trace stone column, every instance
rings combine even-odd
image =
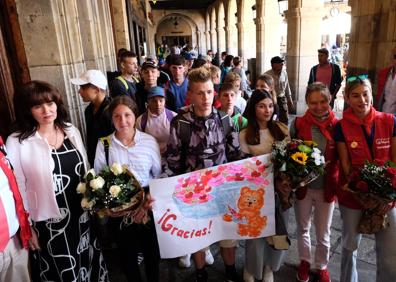
[[[213,51],[214,53],[217,49],[217,43],[216,32],[214,28],[215,27],[211,28],[210,33],[211,44],[211,48]]]
[[[224,50],[225,52],[224,35],[224,28],[218,27],[216,28],[217,44],[217,51],[219,55],[219,57]]]
[[[368,74],[370,79],[373,83],[377,83],[377,74],[380,69],[390,65],[392,63],[391,52],[392,48],[396,47],[396,0],[384,1],[376,1],[369,5],[362,1],[351,0],[347,3],[351,6],[352,23],[349,44],[349,57],[348,74]],[[376,93],[376,84],[373,88],[374,93]]]
[[[229,26],[225,26],[224,29],[225,33],[226,49],[227,54],[230,54],[231,52],[231,28]]]
[[[239,21],[239,17],[238,16],[238,21],[236,25],[237,26],[238,34],[238,56],[245,58],[244,38],[244,25]]]
[[[206,47],[206,53],[207,51],[207,50],[211,49],[211,44],[210,35],[210,31],[208,30],[206,31],[205,31]]]
[[[287,71],[294,102],[297,107],[297,114],[301,114],[305,112],[306,106],[304,97],[309,75],[310,68],[318,63],[317,58],[317,51],[321,46],[321,36],[319,27],[321,23],[324,11],[322,2],[315,0],[289,0],[288,5],[288,10],[284,13],[288,23],[287,38]]]
[[[256,76],[262,74],[267,70],[271,68],[270,59],[275,56],[278,56],[280,52],[280,24],[281,18],[278,11],[277,1],[265,0],[256,0],[256,17],[255,21],[256,27]]]

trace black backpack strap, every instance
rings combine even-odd
[[[102,143],[104,147],[105,156],[106,162],[106,163],[109,167],[109,148],[111,141],[111,135],[108,136],[100,138],[100,140]]]
[[[187,120],[183,118],[181,118],[178,120],[179,128],[179,132],[182,145],[185,150],[187,149],[191,136],[191,123]]]

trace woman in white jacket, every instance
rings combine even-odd
[[[25,206],[30,215],[33,236],[30,245],[32,251],[31,260],[32,277],[34,281],[108,281],[107,270],[100,251],[90,236],[89,223],[89,215],[80,207],[81,197],[76,192],[76,187],[86,170],[87,159],[86,154],[79,131],[73,126],[67,122],[67,113],[58,90],[50,84],[40,81],[33,81],[23,86],[14,98],[14,107],[16,111],[16,130],[8,139],[6,144]]]

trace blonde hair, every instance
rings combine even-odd
[[[218,74],[222,73],[221,72],[220,68],[214,65],[211,65],[209,69],[210,70],[212,79]]]
[[[199,82],[204,83],[208,81],[212,81],[211,72],[207,68],[203,67],[198,67],[200,68],[193,69],[189,72],[188,77],[188,90],[191,90],[191,84],[193,83],[197,83]]]
[[[367,87],[372,98],[372,86],[369,80],[370,79],[363,79],[357,78],[357,79],[347,83],[345,87],[345,97],[348,98],[349,98],[349,96],[352,92],[355,89],[359,86],[361,85]]]

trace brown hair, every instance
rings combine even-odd
[[[38,122],[34,118],[31,112],[32,107],[46,103],[54,102],[57,107],[57,117],[54,122],[56,127],[63,130],[67,128],[68,115],[63,103],[60,93],[57,88],[47,82],[35,80],[27,83],[20,88],[15,94],[13,101],[16,116],[16,120],[14,124],[14,132],[18,132],[18,137],[20,142],[34,134],[37,130],[39,126]]]
[[[119,105],[123,105],[127,107],[132,111],[136,119],[138,116],[138,108],[134,100],[129,97],[129,96],[124,95],[122,96],[118,96],[112,100],[109,106],[109,111],[112,116],[114,111]]]
[[[262,74],[257,77],[256,82],[256,84],[258,80],[261,80],[265,82],[269,87],[273,89],[270,93],[274,102],[274,104],[277,104],[277,94],[275,90],[275,84],[274,80],[272,76],[268,74]]]
[[[248,125],[246,129],[246,142],[250,145],[256,145],[260,144],[259,125],[257,122],[256,113],[256,105],[262,100],[267,98],[273,101],[272,97],[267,91],[261,90],[255,90],[252,94],[251,98],[250,98],[244,113],[248,121]],[[271,118],[268,122],[268,128],[271,134],[275,140],[280,141],[287,137],[287,136],[281,129],[278,125],[276,121],[273,121],[273,116],[275,113],[275,108],[274,112]]]
[[[212,80],[211,73],[208,69],[204,67],[200,67],[200,68],[193,69],[189,72],[188,77],[188,90],[192,89],[191,88],[191,84],[199,82],[204,83]]]
[[[137,58],[137,56],[134,52],[130,51],[125,51],[121,53],[120,56],[120,62],[124,62],[125,59],[130,57],[135,58]]]
[[[221,97],[221,95],[223,92],[232,91],[236,94],[238,90],[238,89],[235,88],[234,84],[230,83],[223,83],[220,88],[219,93],[219,97]]]
[[[230,72],[226,75],[224,79],[224,83],[236,83],[234,82],[238,80],[241,81],[241,79],[240,75],[235,72],[232,71]]]

